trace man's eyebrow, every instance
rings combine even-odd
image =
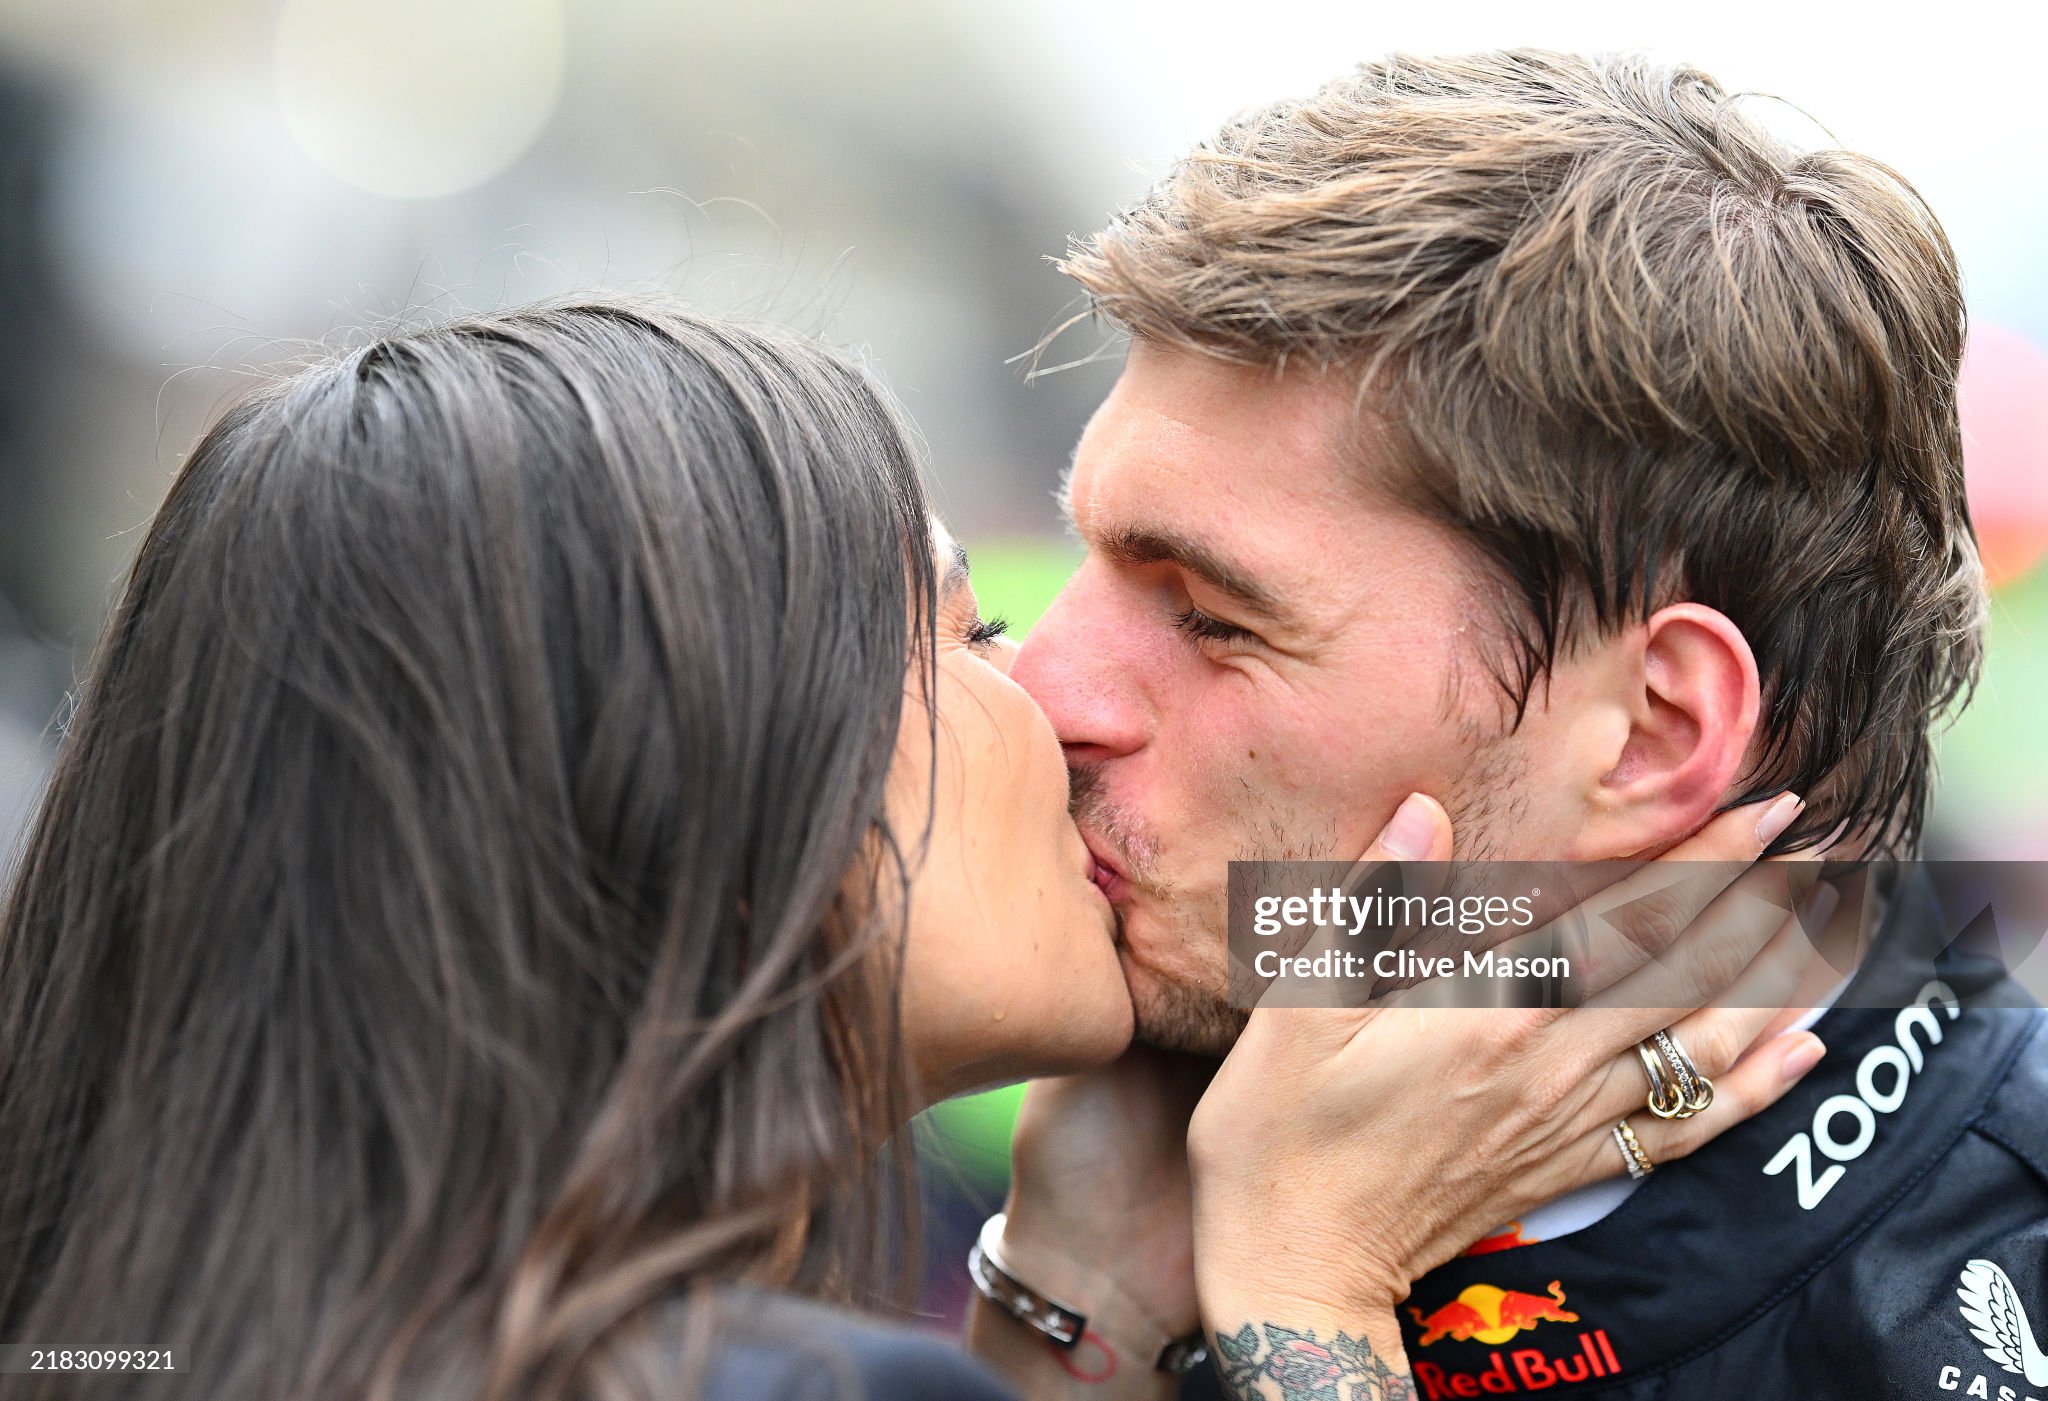
[[[1115,562],[1128,565],[1172,564],[1195,576],[1252,611],[1274,622],[1288,622],[1292,614],[1271,591],[1243,568],[1204,543],[1168,528],[1124,526],[1115,528],[1094,543],[1094,548]]]
[[[1078,441],[1059,477],[1053,497],[1066,533],[1079,537],[1079,531],[1073,502],[1073,481],[1078,460],[1079,445]]]

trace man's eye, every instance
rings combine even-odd
[[[1007,634],[1009,626],[1008,622],[1000,616],[985,620],[977,616],[970,625],[965,635],[965,641],[971,647],[985,647],[991,645],[998,639]]]
[[[1248,640],[1254,636],[1249,630],[1213,617],[1190,605],[1186,610],[1173,616],[1174,625],[1186,636],[1199,640],[1226,642]]]

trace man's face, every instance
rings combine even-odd
[[[1089,553],[1018,655],[1011,673],[1049,714],[1075,777],[1075,813],[1123,924],[1121,954],[1144,1040],[1220,1055],[1244,1022],[1226,1003],[1225,897],[1230,860],[1349,860],[1360,854],[1411,790],[1442,799],[1455,822],[1460,858],[1558,856],[1573,819],[1565,804],[1544,805],[1547,730],[1561,697],[1540,687],[1526,721],[1510,736],[1508,702],[1482,666],[1498,607],[1449,533],[1397,507],[1371,488],[1370,455],[1346,451],[1354,421],[1346,378],[1240,367],[1140,343],[1080,441],[1069,486],[1070,515]]]

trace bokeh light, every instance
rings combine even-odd
[[[336,175],[374,193],[411,198],[442,196],[475,186],[504,170],[526,150],[547,123],[561,91],[565,59],[563,18],[555,0],[438,0],[427,6],[403,0],[289,0],[277,25],[275,59],[279,98],[287,124],[308,155]]]
[[[2048,553],[2048,354],[2019,334],[1994,322],[1979,321],[1971,327],[1958,389],[1971,513],[1989,582],[1995,588],[2021,577]]]

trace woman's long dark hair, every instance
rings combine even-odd
[[[623,1395],[646,1361],[624,1344],[655,1303],[727,1278],[846,1295],[885,1254],[893,1203],[875,1148],[909,1114],[892,972],[904,863],[881,815],[910,657],[932,614],[926,504],[906,438],[870,380],[823,350],[641,303],[588,301],[495,315],[391,337],[299,373],[226,412],[191,455],[151,527],[82,693],[0,929],[0,1339],[183,1349],[188,1372],[130,1379],[150,1399]],[[23,1396],[59,1395],[61,1380],[13,1377]]]

